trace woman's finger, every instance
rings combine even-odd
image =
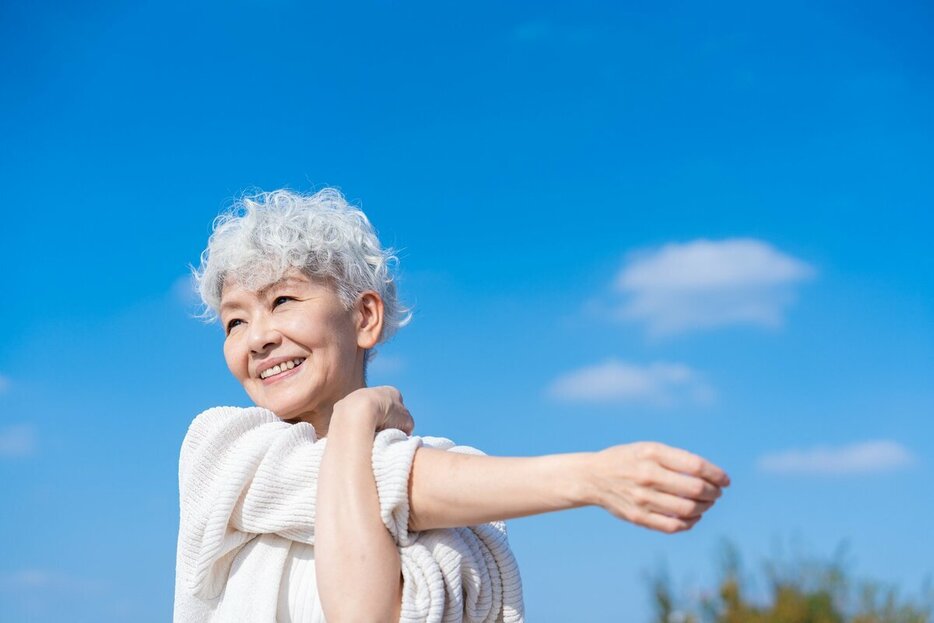
[[[671,471],[659,467],[652,479],[652,488],[658,491],[685,498],[701,501],[713,501],[721,497],[721,488],[701,478]]]
[[[674,471],[701,478],[719,487],[728,486],[731,481],[724,470],[699,456],[681,449],[659,444],[656,459],[662,466]]]
[[[645,527],[670,534],[689,529],[695,525],[700,518],[682,519],[667,516],[662,514],[654,513],[648,513],[640,517],[636,523]]]
[[[658,491],[646,491],[645,496],[645,502],[644,507],[650,511],[683,519],[698,518],[713,505],[715,501],[700,501],[677,496]]]
[[[410,436],[414,429],[414,419],[411,415],[409,411],[403,407],[404,415],[404,428],[401,430]]]

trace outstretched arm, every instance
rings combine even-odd
[[[461,454],[423,447],[416,451],[409,485],[410,507],[409,528],[416,531],[438,528],[469,525],[591,505],[599,505],[618,517],[655,530],[671,533],[691,528],[721,495],[721,488],[729,485],[729,478],[722,469],[696,455],[658,443],[645,442],[612,447],[600,452],[561,454],[524,458],[498,457]]]
[[[427,452],[420,437],[407,438],[402,430],[380,431],[372,448],[372,467],[378,487],[383,523],[399,545],[412,543],[407,527],[423,530],[446,525],[475,525],[490,518],[502,519],[590,504],[599,504],[615,515],[649,527],[673,513],[659,513],[650,509],[692,510],[698,517],[720,492],[709,480],[728,483],[725,474],[696,456],[658,444],[633,444],[611,448],[601,452],[517,459],[443,453],[453,460],[444,462],[441,451]],[[185,593],[207,599],[220,595],[236,552],[258,533],[275,533],[310,545],[315,543],[316,489],[325,440],[317,441],[309,423],[287,424],[265,409],[219,407],[200,414],[190,427],[182,447],[179,466],[180,512],[178,571]],[[425,438],[425,445],[445,445]],[[417,452],[416,470],[409,469]],[[681,468],[677,467],[678,457],[686,460]],[[409,522],[409,510],[415,510],[415,517]],[[689,475],[707,473],[706,479]]]

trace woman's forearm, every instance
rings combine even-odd
[[[591,503],[585,474],[589,453],[560,454],[532,457],[499,457],[464,454],[424,447],[416,451],[410,481],[410,529],[417,531],[429,529],[471,525],[579,507]]]
[[[315,562],[319,594],[327,621],[346,622],[398,621],[401,607],[402,583],[400,556],[396,546],[380,517],[379,504],[372,466],[374,426],[368,419],[355,413],[339,412],[336,406],[328,434],[328,439],[318,478]]]
[[[722,488],[730,485],[729,476],[719,467],[695,454],[655,442],[638,442],[610,447],[595,453],[561,454],[527,458],[510,458],[467,455],[421,448],[416,452],[409,484],[410,506],[410,529],[415,531],[494,521],[593,504],[601,506],[616,517],[652,529],[668,533],[690,529],[722,494]]]

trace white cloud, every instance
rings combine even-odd
[[[22,457],[31,455],[35,452],[37,443],[36,434],[34,428],[29,425],[16,425],[0,430],[0,458],[9,458]]]
[[[762,456],[758,462],[759,469],[766,472],[781,474],[809,474],[840,475],[892,471],[913,465],[918,460],[909,450],[897,442],[884,440],[878,440],[837,447],[820,446],[802,450],[794,449]]]
[[[705,383],[697,372],[683,364],[659,362],[641,366],[612,359],[603,363],[587,367],[565,374],[554,381],[547,391],[550,396],[560,400],[596,403],[635,403],[668,406],[683,402],[708,403],[714,399],[714,390]]]
[[[38,590],[58,592],[97,592],[106,589],[108,584],[101,580],[64,574],[52,571],[33,569],[26,569],[0,575],[0,588],[9,591],[23,591]]]
[[[615,289],[627,298],[617,312],[620,318],[644,323],[652,335],[667,335],[734,324],[749,324],[772,327],[781,325],[786,308],[795,300],[793,286],[814,276],[815,270],[804,262],[779,252],[766,242],[753,239],[730,239],[721,241],[698,240],[682,244],[674,243],[631,257],[616,279]]]

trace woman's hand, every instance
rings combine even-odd
[[[722,488],[730,484],[729,477],[722,469],[698,456],[683,450],[652,442],[641,442],[611,447],[591,455],[585,478],[589,484],[588,502],[601,506],[615,516],[645,527],[668,533],[691,529],[722,494]]]
[[[408,410],[404,405],[402,395],[394,386],[363,387],[352,392],[335,404],[335,417],[339,411],[345,414],[340,417],[367,418],[375,432],[391,428],[399,429],[410,436],[414,428],[414,420]]]

